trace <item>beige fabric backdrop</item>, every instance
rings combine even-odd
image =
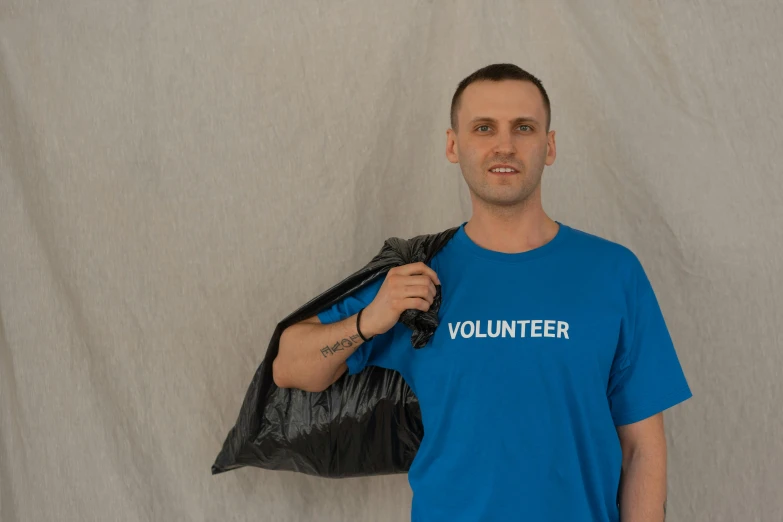
[[[0,0],[0,520],[5,521],[403,521],[409,517],[410,495],[405,475],[337,481],[248,468],[212,477],[209,472],[277,320],[365,263],[386,238],[441,231],[470,217],[469,196],[460,172],[443,156],[450,98],[460,78],[492,62],[512,61],[540,76],[551,94],[559,157],[545,175],[544,198],[549,214],[565,223],[625,244],[638,254],[653,281],[695,397],[666,415],[670,457],[668,521],[783,521],[783,339],[777,329],[783,320],[782,50],[783,11],[779,0],[748,2],[494,1],[164,1],[144,2]]]

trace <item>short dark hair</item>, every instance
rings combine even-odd
[[[458,123],[457,117],[461,96],[466,87],[472,83],[479,81],[492,81],[513,80],[526,81],[534,84],[538,89],[542,96],[547,117],[546,128],[548,133],[551,121],[551,109],[549,97],[540,80],[530,73],[513,64],[507,63],[499,63],[486,66],[476,71],[461,81],[458,86],[452,98],[450,114],[450,121],[452,129],[456,132]]]

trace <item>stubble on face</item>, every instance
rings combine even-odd
[[[501,209],[514,209],[525,206],[530,202],[540,198],[540,185],[547,154],[547,132],[543,125],[546,120],[546,114],[540,94],[534,85],[528,82],[504,81],[500,82],[478,82],[469,86],[464,92],[460,114],[460,131],[456,138],[458,146],[460,168],[474,200],[482,206]],[[533,131],[517,131],[518,126],[511,122],[520,117],[530,117],[541,123],[534,126]],[[515,168],[518,172],[510,175],[497,175],[489,172],[490,167],[498,163],[507,164]],[[495,120],[489,133],[476,132],[475,126],[483,124],[481,120],[476,123],[470,123],[477,117],[487,117]]]
[[[464,178],[472,194],[486,205],[502,207],[521,207],[538,194],[543,171],[545,151],[541,152],[535,160],[533,165],[527,165],[517,157],[509,156],[491,156],[487,158],[482,157],[478,151],[467,148],[467,153],[460,157],[460,167]],[[491,174],[488,169],[496,163],[509,164],[520,172],[516,174],[503,176]]]

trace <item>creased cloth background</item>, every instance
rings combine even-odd
[[[544,179],[544,205],[554,219],[631,247],[650,275],[695,397],[666,414],[669,449],[669,516],[670,522],[783,521],[783,309],[782,48],[783,8],[778,0],[693,2],[601,1],[209,1],[0,0],[0,520],[4,521],[407,521],[412,497],[404,475],[338,481],[248,468],[212,477],[209,468],[238,412],[242,397],[278,320],[367,262],[387,237],[437,232],[470,218],[470,197],[458,167],[447,162],[444,152],[450,98],[460,79],[488,63],[513,62],[541,77],[551,96],[559,156]]]

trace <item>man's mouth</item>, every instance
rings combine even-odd
[[[518,171],[512,167],[504,166],[502,167],[494,167],[488,170],[491,173],[501,175],[509,175],[518,173]]]

